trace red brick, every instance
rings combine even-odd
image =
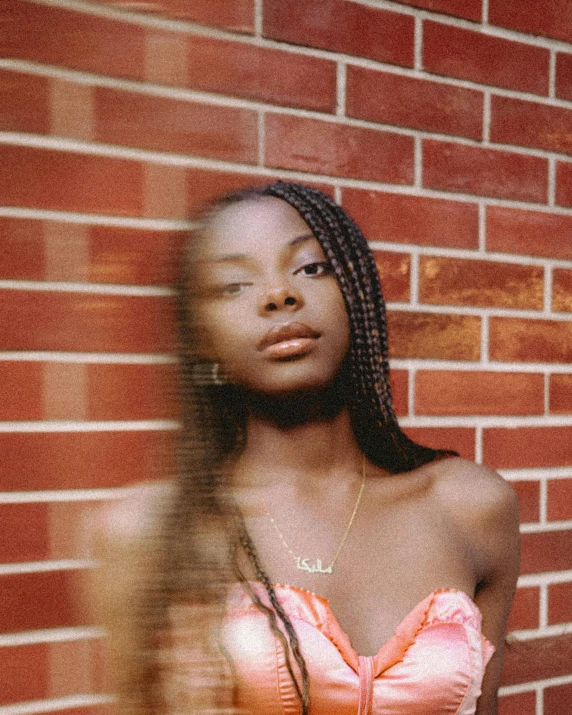
[[[546,0],[540,5],[534,2],[521,2],[517,0],[489,0],[489,23],[536,35],[542,35],[572,42],[572,7],[567,0]]]
[[[572,270],[566,269],[554,269],[553,274],[553,285],[552,310],[564,312],[572,312]]]
[[[422,256],[420,264],[419,298],[424,303],[448,305],[462,305],[530,309],[543,309],[544,269],[540,267],[476,260],[470,260],[433,256]]]
[[[540,518],[540,483],[537,481],[521,480],[523,481],[511,481],[510,483],[516,493],[518,501],[520,523],[538,522]]]
[[[493,95],[491,99],[491,141],[504,144],[513,144],[518,146],[533,147],[564,153],[572,153],[572,135],[569,130],[572,119],[572,110],[523,100]]]
[[[207,37],[193,36],[188,40],[187,61],[187,85],[192,88],[292,107],[304,108],[327,112],[334,112],[336,99],[336,67],[333,61],[226,40]]]
[[[409,301],[410,295],[410,264],[411,260],[409,254],[401,253],[374,251],[376,263],[380,276],[384,297],[386,301]]]
[[[546,687],[543,691],[544,702],[543,715],[561,715],[572,710],[572,684],[566,684],[564,685],[559,685]]]
[[[393,194],[344,188],[342,192],[344,208],[354,217],[366,235],[368,239],[420,245],[430,245],[474,249],[478,248],[478,209],[475,204],[416,196]]]
[[[501,696],[498,701],[498,715],[536,715],[536,692],[533,690],[525,692],[511,695]]]
[[[44,77],[24,74],[0,69],[0,105],[2,109],[0,116],[0,130],[41,134],[50,133],[50,116],[48,80]]]
[[[525,255],[542,256],[565,259],[572,259],[572,216],[559,215],[543,212],[488,206],[486,210],[486,223],[487,231],[486,244],[487,250]]]
[[[546,159],[504,151],[431,140],[423,140],[423,185],[430,188],[533,202],[545,202],[547,198],[548,163]]]
[[[400,4],[404,4],[437,12],[480,22],[482,18],[482,0],[397,0]]]
[[[572,621],[572,583],[549,584],[548,588],[548,624],[551,625],[561,623],[567,623]]]
[[[569,363],[572,359],[572,322],[547,320],[534,320],[515,318],[491,317],[490,322],[490,332],[489,351],[491,360],[527,362]]]
[[[28,362],[0,361],[0,420],[16,421],[23,420],[39,420],[43,419],[41,398],[42,380],[42,365],[38,362]]]
[[[390,355],[394,358],[423,358],[465,360],[478,360],[480,356],[480,318],[473,316],[419,312],[410,312],[388,311],[388,320]]]
[[[572,568],[572,530],[564,530],[535,533],[526,533],[521,535],[521,573],[525,574],[568,570]]]
[[[539,680],[544,680],[563,675],[569,675],[570,669],[570,654],[572,646],[572,634],[523,641],[515,641],[508,643],[505,648],[501,680],[501,685],[506,686],[521,683],[527,683]],[[564,711],[560,711],[550,715],[564,715]]]
[[[537,587],[528,587],[526,588],[518,588],[515,593],[508,619],[507,628],[508,632],[521,629],[533,629],[539,627],[540,589]]]
[[[153,3],[134,4],[130,6],[139,13],[146,12],[168,17],[195,22],[209,26],[214,26],[238,32],[254,33],[254,0],[194,0],[190,3],[186,0],[154,0]],[[119,5],[117,0],[95,0],[99,4],[109,5],[115,8]]]
[[[490,414],[515,415],[544,414],[544,376],[540,374],[516,373],[499,373],[479,371],[464,372],[431,370],[421,370],[416,374],[415,391],[415,414],[440,415],[467,415]]]
[[[556,96],[563,99],[572,100],[572,54],[561,53],[557,53],[556,58],[556,74],[555,85]]]
[[[2,7],[5,32],[3,36],[3,56],[60,66],[94,73],[140,80],[144,78],[145,49],[144,45],[145,29],[136,24],[99,17],[93,14],[31,3],[24,0],[5,0]]]
[[[404,66],[413,66],[414,21],[413,17],[342,0],[263,0],[263,36],[293,44],[306,45]]]
[[[564,374],[553,374],[550,376],[549,395],[549,410],[551,413],[564,414],[572,414],[572,375]]]
[[[567,520],[572,519],[572,479],[550,479],[547,484],[547,495],[548,499],[547,510],[547,518],[551,521]]]
[[[37,700],[49,697],[49,644],[34,644],[0,648],[0,705],[6,705],[14,703]]]
[[[104,143],[132,146],[158,151],[175,152],[250,163],[257,162],[257,113],[252,110],[217,106],[101,87],[94,89],[95,99],[95,139]]]
[[[0,576],[0,600],[4,606],[0,614],[0,631],[4,633],[80,625],[74,602],[74,587],[77,576],[73,571],[62,570],[44,572],[7,575]]]
[[[544,95],[548,94],[549,74],[549,51],[546,49],[508,40],[474,31],[426,20],[423,26],[423,66],[425,70],[438,74],[456,77],[479,83]]]
[[[499,468],[553,467],[569,464],[572,457],[572,427],[530,427],[508,428],[484,428],[483,436],[484,463]]]
[[[556,204],[563,206],[572,206],[572,163],[558,162],[556,164]]]
[[[413,183],[413,138],[392,133],[287,115],[269,114],[266,118],[266,164],[270,166],[309,172],[403,184]]]
[[[0,350],[58,350],[88,352],[153,352],[170,349],[173,345],[171,324],[172,306],[169,298],[138,296],[113,296],[96,294],[36,291],[4,290],[0,292]]]
[[[408,436],[416,442],[435,449],[444,449],[457,451],[461,457],[470,460],[475,460],[475,430],[471,428],[465,428],[443,427],[436,428],[428,427],[418,427],[416,428],[408,428],[404,430]]]
[[[167,365],[150,365],[92,364],[87,367],[88,379],[88,419],[97,420],[131,420],[175,418],[176,414],[173,366]]]
[[[33,433],[4,433],[0,435],[3,458],[0,473],[3,491],[26,491],[115,487],[153,478],[165,473],[161,460],[166,454],[166,445],[172,437],[170,433],[154,431],[125,431]]]
[[[0,192],[4,205],[68,211],[122,215],[141,215],[143,194],[141,165],[135,161],[99,156],[86,155],[47,149],[4,145],[0,149]]]
[[[398,416],[402,416],[407,415],[409,411],[408,406],[408,390],[409,374],[407,370],[391,370],[390,376],[393,404],[395,411]]]
[[[347,69],[346,112],[350,116],[377,122],[478,139],[482,138],[483,96],[481,92],[430,81],[393,74],[350,65]]]
[[[35,220],[0,217],[0,234],[2,238],[2,249],[0,253],[0,278],[5,279],[17,279],[40,280],[44,277],[44,244],[41,223]]]
[[[46,558],[49,551],[48,504],[44,503],[27,503],[25,504],[6,504],[0,505],[0,559],[1,563],[36,561]]]

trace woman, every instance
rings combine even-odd
[[[514,493],[499,475],[444,451],[437,451],[412,443],[399,428],[390,401],[384,307],[375,262],[358,227],[327,195],[299,184],[277,183],[225,197],[208,212],[194,241],[180,302],[182,423],[177,474],[170,487],[146,488],[105,514],[99,534],[104,568],[95,589],[114,637],[115,671],[123,707],[145,712],[246,712],[268,715],[275,713],[425,715],[495,715],[506,620],[518,574],[518,528]],[[135,594],[139,608],[129,607]]]

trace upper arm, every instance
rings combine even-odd
[[[495,652],[486,669],[476,715],[496,715],[497,690],[499,686],[506,624],[518,577],[520,560],[518,510],[515,492],[501,476],[486,468],[460,460],[455,460],[457,472],[449,481],[448,492],[448,504],[458,525],[466,536],[474,562],[477,585],[475,601],[483,616],[482,629],[484,636],[495,646]]]

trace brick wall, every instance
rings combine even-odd
[[[71,537],[96,503],[117,496],[124,484],[154,475],[157,449],[173,429],[172,410],[162,391],[169,372],[168,285],[172,275],[171,257],[195,207],[222,191],[279,177],[312,182],[330,190],[361,224],[376,251],[388,301],[396,402],[404,426],[413,436],[497,468],[518,492],[523,526],[523,568],[509,626],[517,639],[506,655],[500,715],[560,715],[572,709],[572,411],[572,148],[572,3],[564,0],[160,0],[154,3],[6,0],[1,4],[0,119],[0,587],[0,715],[54,711],[90,715],[105,701],[98,650],[101,634],[73,604],[72,587],[79,571],[90,566],[89,546]]]

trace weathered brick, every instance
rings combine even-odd
[[[410,297],[410,268],[411,258],[409,254],[384,251],[374,251],[374,255],[382,284],[383,293],[386,301],[408,301]]]
[[[572,622],[572,582],[563,582],[565,583],[553,584],[548,585],[548,622],[550,625],[558,623],[565,623]]]
[[[572,163],[562,162],[556,162],[556,192],[555,197],[557,205],[566,206],[572,206]]]
[[[572,427],[568,426],[541,427],[495,428],[484,428],[483,433],[483,462],[497,468],[557,467],[569,463],[572,456]]]
[[[553,521],[568,520],[572,519],[572,479],[549,479],[547,485],[547,517],[549,521]]]
[[[560,362],[567,363],[572,360],[572,322],[551,320],[532,320],[521,318],[490,317],[490,328],[489,352],[491,360],[526,362]]]
[[[561,215],[544,212],[489,206],[486,210],[486,250],[526,255],[542,256],[565,259],[572,259],[572,216]]]
[[[539,624],[540,594],[540,589],[537,587],[527,587],[523,588],[517,588],[512,604],[507,624],[507,631],[538,628]]]
[[[557,374],[550,375],[549,392],[549,412],[559,414],[572,414],[572,375],[566,374]]]
[[[408,312],[388,311],[388,320],[390,355],[394,358],[423,358],[465,360],[478,360],[480,353],[480,318],[472,316],[418,312]]]
[[[566,269],[554,269],[553,274],[553,284],[552,311],[572,312],[572,270]]]
[[[436,256],[422,256],[420,261],[419,296],[422,302],[431,304],[479,306],[530,309],[543,309],[543,298],[544,272],[543,267],[476,260],[469,260]]]
[[[519,510],[519,518],[521,523],[536,522],[540,520],[540,482],[536,480],[523,480],[521,481],[511,481],[510,483],[517,495]]]
[[[572,41],[572,7],[567,0],[548,0],[541,5],[513,0],[489,0],[489,23],[502,26],[510,29],[535,35],[542,35],[567,41]]]

